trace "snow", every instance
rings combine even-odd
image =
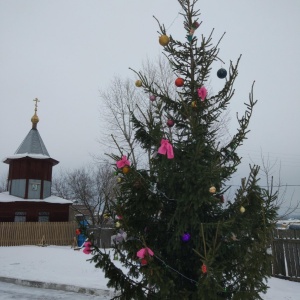
[[[9,195],[9,192],[2,192],[4,193],[0,193],[0,202],[16,202],[20,201],[37,202],[55,203],[60,204],[72,204],[73,202],[69,200],[64,199],[56,196],[52,195],[46,198],[42,199],[26,199],[18,197],[11,195]]]
[[[70,247],[62,246],[49,246],[45,247],[31,246],[17,246],[15,247],[0,247],[0,277],[4,277],[15,278],[23,280],[30,280],[69,285],[100,290],[109,290],[106,285],[107,281],[102,271],[94,267],[94,264],[87,261],[93,255],[86,255],[80,250],[75,250]],[[267,294],[261,296],[265,300],[299,300],[300,290],[300,283],[276,278],[270,278],[268,282],[269,287]],[[119,261],[115,263],[120,267]]]
[[[48,159],[52,157],[46,155],[40,154],[24,153],[20,154],[16,154],[8,156],[1,160],[4,162],[8,159],[8,160],[13,159],[17,159],[27,157],[38,159]]]

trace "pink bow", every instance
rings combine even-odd
[[[88,241],[84,243],[84,246],[83,253],[88,254],[90,254],[92,251],[91,246],[92,246],[91,242]]]
[[[203,101],[204,101],[207,95],[207,91],[205,87],[202,87],[197,89],[198,95],[202,100]]]
[[[130,162],[127,160],[127,156],[122,156],[121,160],[117,161],[117,163],[116,163],[118,168],[123,168],[125,166],[130,166]]]
[[[140,249],[137,253],[137,257],[142,258],[140,259],[144,258],[144,257],[149,255],[152,256],[154,255],[154,252],[149,248],[144,248]]]
[[[174,157],[173,147],[169,142],[167,139],[162,139],[161,141],[161,145],[158,150],[159,155],[160,154],[167,155],[168,160],[169,159],[173,159]]]

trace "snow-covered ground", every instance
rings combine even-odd
[[[17,279],[40,281],[50,283],[62,284],[100,290],[109,290],[106,286],[107,280],[101,270],[95,268],[93,264],[86,260],[92,257],[83,253],[82,250],[75,250],[69,247],[49,246],[45,247],[31,246],[19,246],[15,247],[0,247],[0,277],[19,278]],[[261,296],[265,300],[300,300],[300,283],[283,280],[275,278],[271,278],[268,283],[270,287],[266,295]]]

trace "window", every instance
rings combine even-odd
[[[38,221],[39,222],[49,222],[49,214],[50,216],[49,212],[39,212]]]
[[[15,212],[14,222],[26,222],[26,212],[22,212],[18,211],[19,212]]]

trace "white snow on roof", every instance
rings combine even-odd
[[[72,201],[68,200],[52,195],[51,196],[44,199],[25,199],[10,195],[9,194],[8,192],[2,192],[4,193],[0,193],[0,202],[18,202],[22,201],[33,202],[44,202],[48,203],[65,204],[72,204]]]
[[[21,154],[15,154],[7,157],[2,160],[3,162],[8,159],[15,159],[27,157],[38,159],[48,159],[51,157],[46,155],[40,154],[33,154],[27,153],[23,153]]]

